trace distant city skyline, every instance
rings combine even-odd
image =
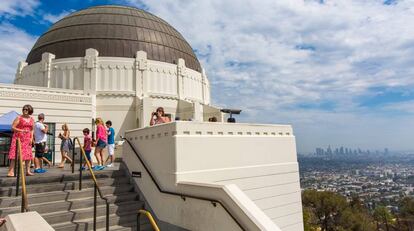
[[[386,147],[381,150],[375,149],[374,150],[357,148],[347,147],[342,146],[338,147],[334,147],[330,145],[326,148],[327,149],[320,147],[315,148],[315,152],[313,153],[317,156],[330,155],[347,155],[368,154],[384,154],[386,155],[391,153],[391,151]]]
[[[243,109],[242,114],[236,117],[238,122],[292,124],[297,141],[298,153],[312,153],[315,147],[325,147],[329,144],[337,146],[359,147],[363,149],[381,149],[385,147],[397,151],[414,151],[412,143],[414,132],[414,28],[406,22],[414,21],[414,3],[409,1],[389,0],[385,1],[371,0],[364,1],[352,0],[307,0],[255,1],[251,0],[229,1],[210,0],[202,1],[97,0],[93,1],[70,0],[61,5],[59,1],[47,0],[5,0],[0,2],[0,82],[12,83],[18,61],[25,60],[27,54],[37,39],[50,25],[71,12],[94,5],[119,4],[142,8],[166,20],[179,30],[192,47],[206,71],[211,83],[213,103],[219,106]]]

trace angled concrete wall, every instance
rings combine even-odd
[[[282,230],[303,230],[302,211],[295,138],[291,127],[286,125],[270,125],[180,122],[176,122],[127,132],[127,137],[140,151],[149,167],[163,187],[168,190],[176,190],[180,182],[194,182],[218,185],[235,185]],[[132,157],[128,162],[134,161]]]

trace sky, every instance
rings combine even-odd
[[[238,122],[289,124],[293,126],[298,151],[302,153],[313,152],[316,147],[341,146],[374,150],[382,150],[386,147],[393,151],[414,151],[414,42],[414,0],[250,0],[193,0],[67,0],[63,1],[49,0],[0,0],[0,82],[12,83],[18,61],[24,60],[37,39],[56,21],[74,11],[96,5],[117,4],[137,7],[148,11],[164,19],[179,31],[189,42],[209,77],[213,104],[222,107],[243,109],[242,114],[237,117]]]

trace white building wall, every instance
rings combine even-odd
[[[18,85],[6,84],[0,84],[0,116],[12,110],[21,113],[22,107],[26,104],[32,105],[34,109],[33,117],[36,122],[38,113],[44,113],[46,122],[56,123],[56,135],[62,132],[61,127],[63,123],[67,123],[71,131],[71,137],[83,137],[82,130],[87,127],[91,129],[92,107],[92,103],[91,96],[83,94],[83,91],[78,91],[46,88],[40,87],[30,87]],[[56,162],[59,163],[61,158],[60,155],[60,146],[61,140],[56,136],[55,138]]]
[[[134,78],[135,78],[134,63],[134,59],[113,57],[99,57],[98,73],[97,86],[97,91],[102,91],[106,92],[109,91],[120,92],[131,91],[129,92],[135,91]]]
[[[43,78],[43,74],[40,70],[40,62],[27,66],[25,66],[22,71],[22,76],[24,76],[23,79],[17,79],[16,84],[21,84],[35,86],[45,86],[44,80]]]
[[[111,120],[116,135],[114,139],[119,140],[119,135],[123,134],[123,132],[130,129],[139,127],[136,115],[136,104],[135,100],[138,100],[132,95],[128,94],[120,95],[121,94],[115,95],[109,93],[107,94],[101,94],[97,96],[96,101],[96,109],[97,111],[96,116],[101,117],[104,121]]]
[[[210,100],[208,81],[206,75],[185,67],[184,60],[180,61],[180,73],[178,65],[151,60],[144,59],[144,65],[136,65],[137,60],[133,58],[86,56],[87,57],[55,59],[53,54],[45,53],[41,62],[28,65],[17,71],[15,83],[26,85],[78,90],[83,90],[90,93],[90,87],[98,96],[102,91],[104,95],[108,92],[120,92],[121,95],[125,92],[135,92],[136,97],[155,96],[153,97],[164,96],[184,99],[205,104],[209,104]],[[96,86],[89,75],[89,69],[96,69]]]
[[[64,59],[58,59],[53,61],[51,65],[52,69],[50,76],[50,88],[60,88],[74,90],[84,90],[83,72],[83,68],[81,64],[82,58],[66,58]],[[43,86],[47,86],[47,83],[44,82]]]
[[[201,73],[198,72],[188,68],[186,70],[186,74],[184,77],[184,98],[194,101],[199,101],[203,102],[203,89],[202,91],[203,85],[203,81]]]
[[[54,55],[49,53],[43,53],[41,62],[29,65],[24,62],[20,62],[16,75],[15,83],[25,85],[65,89],[82,90],[86,94],[91,94],[93,101],[96,96],[96,111],[92,112],[93,116],[101,116],[110,119],[114,110],[109,108],[120,108],[120,117],[114,120],[121,129],[120,133],[128,129],[133,129],[137,126],[148,126],[149,122],[148,114],[161,106],[165,108],[166,113],[171,114],[173,119],[178,115],[181,119],[201,121],[208,119],[202,117],[208,115],[204,113],[204,106],[210,104],[210,91],[208,79],[204,71],[200,73],[186,67],[183,59],[177,60],[177,65],[147,59],[144,51],[138,51],[135,58],[107,57],[100,57],[98,51],[91,49],[87,49],[84,57],[56,59]],[[145,97],[150,104],[142,107],[142,102]],[[115,97],[128,99],[125,101],[111,100]],[[123,123],[119,119],[127,119],[128,122]],[[134,119],[131,110],[136,110]],[[123,124],[132,125],[128,128]]]
[[[177,84],[177,69],[176,65],[172,64],[163,63],[155,61],[150,61],[149,59],[148,64],[148,80],[149,78],[148,85],[148,94],[151,95],[158,96],[156,95],[178,97],[177,91],[178,93]]]

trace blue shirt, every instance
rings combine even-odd
[[[111,126],[108,130],[108,133],[110,133],[108,136],[108,144],[114,144],[115,131],[114,130]]]

